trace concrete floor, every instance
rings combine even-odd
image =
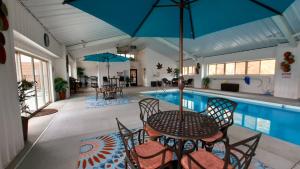
[[[101,135],[105,133],[117,130],[115,119],[117,117],[125,124],[129,127],[134,128],[141,126],[141,123],[139,119],[139,110],[137,101],[143,97],[143,96],[137,93],[140,91],[149,90],[149,88],[130,88],[125,90],[125,94],[135,96],[136,100],[135,101],[125,105],[119,105],[101,108],[86,108],[85,101],[85,97],[95,94],[93,90],[87,90],[89,91],[77,95],[68,100],[56,102],[54,104],[58,105],[59,112],[55,114],[51,120],[42,122],[38,125],[35,125],[36,128],[43,126],[51,121],[50,125],[46,129],[39,138],[37,142],[21,163],[16,163],[18,169],[75,169],[79,155],[80,139],[92,135]],[[256,158],[262,161],[269,166],[276,169],[300,169],[300,147],[295,145],[265,136],[263,136],[257,150]],[[253,132],[247,129],[235,126],[230,128],[229,133],[232,142],[245,138],[248,136],[253,135]],[[176,109],[176,107],[165,102],[161,102],[161,110]]]

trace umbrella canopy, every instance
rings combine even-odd
[[[295,0],[65,0],[64,3],[67,3],[84,11],[118,28],[131,36],[142,37],[179,37],[179,67],[180,71],[178,84],[180,93],[180,113],[183,109],[183,91],[184,87],[183,80],[183,38],[194,38],[218,31],[257,20],[277,15],[281,15]]]
[[[67,0],[65,2],[90,14],[114,26],[132,36],[141,37],[179,37],[179,26],[180,12],[178,8],[181,0]],[[183,22],[185,31],[184,32],[184,38],[193,38],[235,26],[280,14],[295,0],[183,0],[185,4]]]
[[[84,61],[102,62],[104,62],[108,63],[108,67],[107,65],[108,71],[108,78],[109,76],[109,66],[110,68],[109,63],[112,62],[125,62],[129,60],[128,58],[118,55],[111,53],[99,53],[101,54],[96,54],[84,56]]]
[[[128,58],[118,55],[111,53],[99,53],[101,54],[96,54],[84,56],[84,61],[103,62],[125,62],[129,60]]]

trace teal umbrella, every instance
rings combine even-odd
[[[183,81],[183,38],[194,38],[218,31],[257,20],[277,15],[281,15],[295,0],[65,0],[64,2],[90,14],[110,24],[132,36],[141,37],[179,37],[179,62],[180,76],[179,80],[180,102],[180,110],[182,113],[183,91],[184,86]]]
[[[118,55],[111,53],[99,53],[101,54],[96,54],[84,56],[84,61],[101,62],[107,63],[108,73],[108,79],[109,77],[109,67],[110,67],[109,63],[112,62],[125,62],[129,60],[128,58]]]

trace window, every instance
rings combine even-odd
[[[183,67],[183,75],[187,75],[188,73],[188,67]]]
[[[235,63],[226,63],[226,67],[225,72],[226,75],[234,75],[235,73]]]
[[[225,69],[224,64],[217,64],[216,73],[218,75],[224,75],[224,67]]]
[[[210,64],[209,67],[209,73],[207,74],[211,75],[215,75],[216,73],[216,65],[214,64]]]
[[[260,61],[249,61],[247,67],[247,74],[251,75],[252,73],[252,75],[255,74],[260,74]]]
[[[250,61],[238,62],[234,62],[222,64],[209,64],[208,67],[208,75],[212,76],[213,75],[243,75],[247,74],[252,75],[274,75],[275,73],[275,59],[268,59],[264,60]]]
[[[70,64],[68,66],[68,73],[69,77],[72,77],[72,68]]]
[[[195,72],[194,66],[190,66],[189,69],[188,73],[189,75],[193,75]]]
[[[183,75],[195,75],[193,74],[195,73],[194,66],[190,66],[188,67],[183,67]]]
[[[134,54],[118,54],[121,56],[128,58],[133,58],[134,60],[135,56]]]
[[[275,60],[262,60],[260,66],[260,74],[268,75],[271,74],[275,74]]]
[[[29,106],[29,110],[33,112],[47,104],[50,100],[50,89],[49,85],[50,81],[49,70],[49,63],[40,59],[36,58],[17,52],[15,55],[16,65],[17,76],[17,80],[20,81],[25,78],[28,81],[35,81],[35,85],[31,90],[33,91],[34,95],[35,96],[31,97],[27,100],[24,102]]]
[[[235,74],[238,75],[244,75],[246,72],[246,62],[237,62],[235,66]]]

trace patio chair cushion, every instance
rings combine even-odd
[[[135,147],[136,151],[137,154],[141,156],[150,156],[155,154],[164,149],[166,148],[161,144],[159,142],[153,141],[149,141],[143,144],[139,145]],[[138,157],[140,158],[138,158],[140,165],[142,169],[155,169],[160,167],[162,163],[162,160],[163,154],[161,154],[152,158],[146,159]],[[166,164],[171,161],[173,160],[173,153],[169,150],[167,150],[166,153],[164,164]]]
[[[210,143],[211,142],[213,142],[223,137],[223,133],[220,131],[218,131],[218,133],[210,137],[202,139],[202,141]]]
[[[197,151],[190,154],[199,164],[205,168],[210,169],[223,169],[224,165],[224,161],[213,154],[204,150],[205,149],[201,149]],[[190,160],[188,156],[186,155],[185,154],[181,160],[181,163],[184,169],[199,169],[201,168],[192,161],[188,161]],[[228,169],[232,169],[233,167],[230,165],[228,165]],[[191,165],[191,167],[189,167],[189,162]]]
[[[161,136],[161,133],[158,132],[153,130],[154,129],[152,129],[146,124],[144,127],[144,129],[147,133],[149,137],[157,137]]]

